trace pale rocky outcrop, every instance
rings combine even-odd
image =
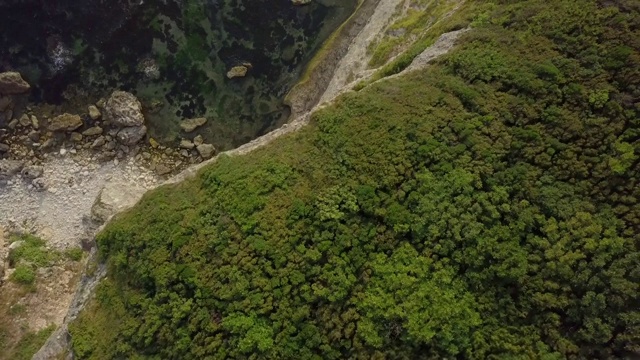
[[[135,184],[125,182],[113,181],[106,184],[100,192],[94,204],[91,209],[91,214],[93,219],[100,222],[104,222],[113,215],[119,212],[129,208],[136,204],[144,193],[145,189]]]
[[[30,86],[22,77],[18,72],[5,72],[0,74],[0,94],[6,94],[4,95],[15,94],[21,94],[26,92],[30,90]]]

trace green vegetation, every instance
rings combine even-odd
[[[70,328],[74,351],[79,359],[228,359],[432,359],[443,358],[504,359],[621,358],[640,351],[640,0],[501,1],[484,8],[469,0],[467,6],[484,11],[474,14],[476,29],[466,34],[457,48],[425,71],[374,85],[340,99],[337,104],[316,114],[310,126],[247,156],[222,159],[206,169],[195,179],[148,194],[134,210],[120,216],[98,236],[98,246],[111,271],[88,308]]]
[[[64,256],[68,259],[72,261],[81,261],[84,255],[84,251],[80,248],[79,247],[77,248],[70,248],[65,250],[64,252]]]
[[[454,27],[461,28],[465,26],[460,25],[448,17],[464,15],[468,17],[471,12],[467,8],[465,11],[457,12],[458,7],[463,6],[464,1],[456,0],[406,0],[401,5],[401,9],[406,9],[406,13],[390,26],[385,35],[381,39],[370,46],[371,58],[369,65],[373,67],[379,67],[386,64],[390,57],[410,47],[415,40],[421,45],[417,46],[423,50],[435,41],[434,37],[444,32],[439,27],[442,22],[448,28]],[[402,57],[414,53],[410,51]]]
[[[15,282],[24,285],[33,285],[36,279],[36,275],[33,267],[28,265],[23,264],[19,264],[15,269],[15,270],[11,275],[10,279]]]
[[[15,270],[10,277],[11,280],[24,285],[33,285],[36,280],[36,269],[44,267],[49,267],[64,258],[74,261],[82,260],[83,252],[81,248],[74,248],[68,249],[63,252],[46,248],[46,242],[36,236],[28,234],[18,235],[12,237],[11,242],[21,242],[22,244],[10,252],[8,257],[10,266],[14,266]]]
[[[44,344],[50,335],[55,331],[56,327],[52,325],[39,331],[26,334],[18,343],[11,353],[7,358],[14,360],[30,360],[33,356]]]
[[[57,260],[59,256],[58,252],[49,250],[45,247],[46,243],[45,241],[35,236],[28,234],[17,236],[12,237],[12,242],[24,242],[20,246],[12,250],[9,255],[9,259],[10,265],[15,265],[21,262],[26,262],[32,264],[37,267],[44,267],[52,265]]]

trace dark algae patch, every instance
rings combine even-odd
[[[81,100],[94,101],[116,89],[130,91],[140,98],[144,106],[152,137],[165,142],[175,142],[179,136],[179,119],[206,116],[210,121],[200,130],[205,139],[223,150],[240,145],[282,124],[290,114],[283,102],[284,95],[295,83],[304,65],[333,29],[337,28],[355,9],[356,1],[316,1],[304,6],[294,6],[290,0],[170,0],[166,1],[148,0],[131,2],[122,0],[103,2],[93,0],[80,3],[73,1],[48,2],[9,0],[0,2],[0,11],[7,14],[0,27],[0,71],[11,69],[19,70],[34,86],[33,101],[59,104],[67,108]],[[245,65],[249,69],[245,77],[227,78],[227,71],[238,65]]]

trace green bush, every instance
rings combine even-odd
[[[10,252],[9,259],[11,265],[15,265],[22,261],[32,264],[37,267],[46,267],[51,265],[61,257],[58,251],[47,249],[45,241],[33,235],[25,234],[27,235],[15,236],[11,239],[14,241],[22,241],[23,244]]]
[[[11,275],[10,279],[15,282],[24,285],[34,285],[36,278],[36,274],[34,270],[31,266],[23,264],[19,264],[15,269],[15,270]]]
[[[84,252],[81,248],[72,248],[65,250],[64,254],[66,258],[71,260],[74,261],[79,261],[83,258]]]

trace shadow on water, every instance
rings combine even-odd
[[[238,146],[281,125],[288,118],[289,110],[283,103],[284,95],[296,82],[305,64],[322,43],[355,9],[357,0],[316,0],[305,6],[294,6],[290,0],[90,0],[79,2],[72,0],[0,0],[0,70],[17,69],[34,85],[32,101],[59,104],[63,109],[76,110],[116,89],[131,91],[143,102],[151,136],[163,142],[175,142],[181,137],[179,119],[206,116],[209,121],[198,133],[222,150]],[[248,68],[247,76],[229,79],[226,72],[239,64]]]

